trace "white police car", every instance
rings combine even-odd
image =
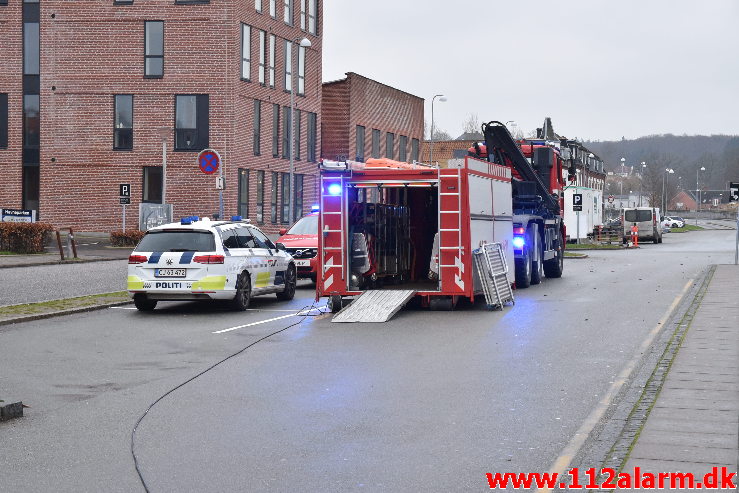
[[[137,309],[145,311],[153,310],[159,300],[201,300],[216,299],[229,300],[234,309],[244,310],[248,307],[252,296],[276,293],[279,300],[289,300],[294,297],[296,286],[296,267],[290,254],[286,252],[281,244],[275,245],[259,229],[236,216],[230,221],[212,221],[207,218],[200,219],[196,217],[183,218],[180,223],[167,224],[148,230],[129,258],[127,289],[133,299]]]

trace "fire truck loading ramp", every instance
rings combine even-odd
[[[351,304],[344,308],[332,318],[332,322],[386,322],[407,303],[416,294],[416,290],[368,290],[355,299]]]

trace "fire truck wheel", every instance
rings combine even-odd
[[[560,278],[562,275],[564,263],[564,254],[563,249],[561,243],[557,250],[557,256],[554,258],[543,262],[544,272],[547,278]]]
[[[342,306],[342,299],[340,295],[332,295],[329,299],[327,304],[329,309],[332,313],[337,313],[341,310]]]
[[[530,249],[526,247],[523,250],[523,257],[515,260],[515,279],[516,289],[522,289],[527,288],[531,285],[532,277],[532,261]]]
[[[530,284],[535,285],[540,283],[544,275],[543,270],[543,244],[540,244],[536,255],[537,259],[536,260],[532,259],[532,263],[531,280]]]
[[[452,297],[446,297],[434,296],[429,301],[429,309],[432,311],[452,311],[454,308],[454,303]]]

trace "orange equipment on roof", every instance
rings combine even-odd
[[[420,166],[413,164],[394,160],[387,158],[371,158],[366,161],[365,169],[416,169]]]

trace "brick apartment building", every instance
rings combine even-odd
[[[420,159],[420,143],[423,136],[423,127],[424,99],[383,84],[355,73],[348,72],[345,79],[323,83],[322,138],[322,157],[326,159],[339,160],[347,159],[361,161],[371,158],[385,157],[401,161],[411,162]]]
[[[295,212],[296,218],[314,202],[316,193],[316,163],[320,146],[322,42],[322,0],[74,0],[0,0],[0,67],[0,164],[5,172],[0,187],[0,207],[36,209],[42,221],[86,231],[109,231],[122,228],[118,184],[132,184],[129,218],[137,216],[139,202],[159,203],[162,198],[163,139],[167,144],[166,201],[172,204],[175,218],[187,215],[209,216],[220,209],[214,177],[199,172],[196,156],[203,148],[215,148],[223,158],[226,186],[224,197],[226,216],[239,213],[273,233],[289,219],[289,160],[291,133],[290,86],[295,84]],[[311,42],[310,48],[297,43],[304,37]]]

